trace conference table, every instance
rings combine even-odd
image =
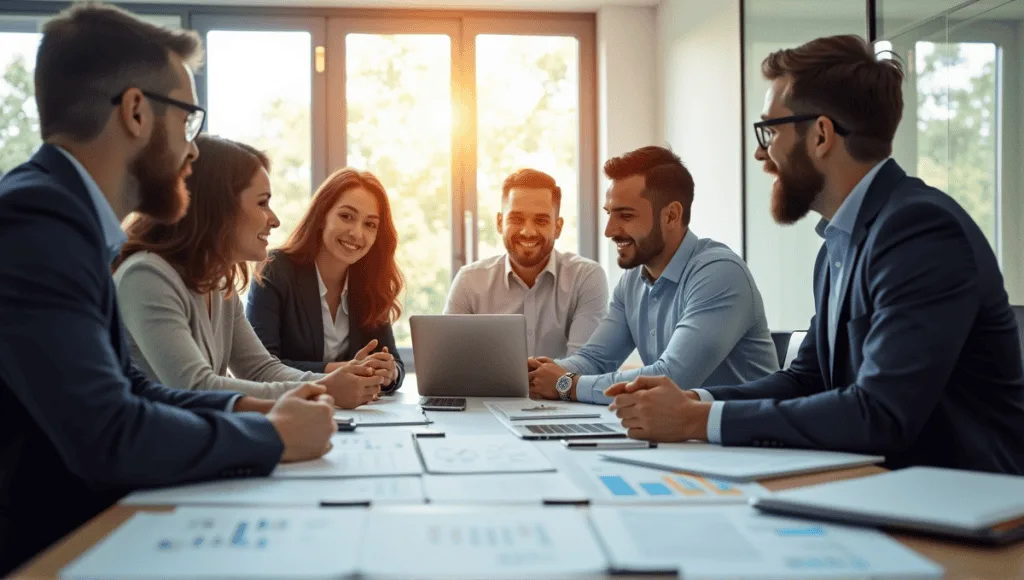
[[[944,578],[955,580],[993,580],[1024,579],[1024,543],[1003,547],[989,547],[951,540],[904,534],[891,534],[899,542],[943,566],[946,572]],[[166,511],[174,508],[166,506],[127,506],[118,504],[107,509],[15,571],[11,578],[41,580],[57,578],[59,571],[113,531],[138,511]],[[505,428],[485,409],[479,400],[470,399],[470,405],[466,412],[427,412],[428,417],[434,422],[430,427],[451,434],[501,433]],[[856,478],[883,472],[884,468],[869,466],[807,475],[766,480],[760,483],[769,490],[776,491],[832,481]],[[415,375],[410,374],[400,392],[389,399],[395,402],[416,403],[419,399],[415,383]],[[46,517],[41,508],[39,517]],[[614,578],[629,578],[617,574]],[[653,578],[644,574],[641,578]]]

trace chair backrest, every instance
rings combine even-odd
[[[772,331],[770,334],[775,346],[779,366],[782,368],[786,355],[789,343],[790,343],[792,332],[786,331]]]
[[[802,343],[806,337],[807,333],[806,331],[800,331],[796,332],[793,332],[789,342],[785,358],[783,362],[780,366],[784,369],[789,367],[792,362],[796,357]]]
[[[1016,318],[1021,346],[1021,354],[1023,360],[1024,358],[1024,306],[1012,306]]]

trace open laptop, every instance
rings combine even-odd
[[[419,395],[427,397],[529,397],[529,388],[526,320],[524,315],[415,315],[410,317],[410,323]]]
[[[565,403],[542,401],[524,401],[524,405],[563,407],[570,410],[578,411],[582,408],[590,407],[597,412],[597,416],[568,417],[555,414],[551,417],[523,420],[510,417],[508,410],[509,404],[490,401],[484,401],[484,405],[494,417],[519,438],[530,440],[552,440],[608,438],[626,438],[626,430],[614,416],[610,416],[606,408],[578,403]]]

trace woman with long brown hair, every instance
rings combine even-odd
[[[288,365],[305,371],[328,372],[347,364],[364,364],[387,373],[388,380],[383,389],[387,393],[399,388],[404,377],[404,368],[397,351],[391,324],[400,316],[401,308],[398,297],[405,282],[395,260],[398,239],[386,191],[373,174],[346,168],[334,172],[319,188],[308,211],[283,247],[274,251],[257,272],[256,281],[249,293],[246,311],[249,321],[267,349]]]
[[[247,262],[265,260],[268,234],[280,223],[270,207],[269,159],[262,153],[244,144],[202,134],[195,140],[200,153],[185,184],[192,195],[186,217],[172,225],[135,214],[125,229],[128,238],[115,265],[114,277],[120,309],[127,328],[136,364],[149,376],[173,388],[196,390],[230,390],[272,400],[308,381],[323,384],[338,406],[352,408],[375,399],[387,373],[362,365],[347,365],[327,375],[300,371],[284,365],[263,347],[244,315],[237,293],[248,284]]]

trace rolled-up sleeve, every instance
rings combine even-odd
[[[640,376],[666,375],[684,390],[700,386],[725,359],[748,330],[754,318],[754,291],[744,270],[738,263],[730,260],[714,260],[694,271],[686,288],[685,306],[664,352],[654,363],[640,368],[594,376],[582,376],[577,383],[577,397],[582,401],[601,403],[611,402],[602,392],[613,384],[632,381]]]

